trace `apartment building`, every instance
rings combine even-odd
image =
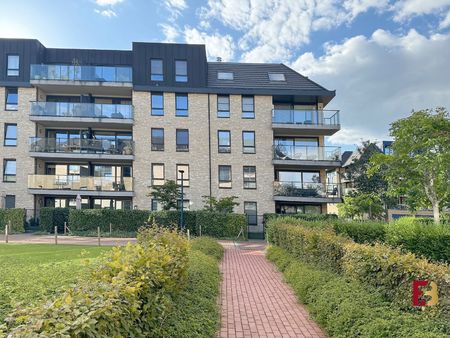
[[[282,64],[261,64],[208,62],[204,45],[149,43],[133,42],[131,50],[56,49],[43,46],[37,39],[0,39],[0,142],[1,150],[0,169],[3,175],[0,185],[0,207],[27,208],[30,217],[37,216],[42,206],[75,207],[77,195],[82,198],[82,208],[157,209],[161,206],[149,196],[153,186],[162,184],[167,180],[175,180],[184,186],[184,208],[193,210],[203,207],[202,196],[237,196],[239,204],[235,211],[248,213],[252,232],[261,232],[261,225],[256,216],[267,212],[290,213],[327,213],[327,203],[340,203],[340,184],[327,182],[327,172],[341,166],[340,148],[326,146],[326,137],[340,131],[339,112],[324,109],[335,94]]]

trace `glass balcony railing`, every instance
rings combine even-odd
[[[341,161],[341,152],[339,147],[315,146],[300,146],[278,145],[273,145],[273,159],[278,160],[301,160],[324,161]]]
[[[133,105],[111,104],[79,103],[58,102],[31,102],[31,116],[65,117],[99,118],[124,119],[133,119]]]
[[[111,82],[119,82],[132,83],[132,67],[98,66],[86,66],[64,65],[46,65],[32,64],[30,70],[31,80],[46,80],[69,81],[88,81]]]
[[[292,124],[315,125],[326,125],[331,126],[340,124],[339,119],[339,110],[311,110],[289,109],[273,109],[272,114],[272,123],[281,124]]]
[[[58,153],[75,153],[98,154],[123,155],[134,155],[134,142],[130,140],[110,140],[88,139],[82,139],[52,138],[30,137],[30,151],[33,152]]]
[[[133,178],[129,177],[116,178],[110,177],[90,177],[75,175],[28,175],[28,189],[69,190],[103,191],[117,192],[122,191],[133,191]]]
[[[298,197],[339,198],[340,196],[340,190],[338,184],[331,184],[312,182],[305,182],[283,181],[274,181],[274,196]]]

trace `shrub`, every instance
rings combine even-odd
[[[313,318],[326,329],[330,336],[339,337],[420,337],[447,337],[450,332],[449,322],[438,318],[430,318],[424,313],[404,313],[384,300],[376,288],[369,287],[354,280],[349,279],[332,272],[323,270],[300,261],[283,249],[276,247],[270,247],[268,251],[268,258],[272,261],[283,271],[287,282],[291,284],[299,300],[307,306]]]
[[[333,214],[304,214],[300,213],[294,214],[280,214],[270,213],[266,213],[263,215],[263,219],[265,224],[270,220],[276,218],[280,218],[289,217],[301,220],[315,222],[324,221],[335,220],[338,218],[337,215]]]
[[[6,225],[11,221],[11,226],[10,233],[23,233],[25,230],[24,223],[25,225],[25,210],[17,208],[13,208],[9,209],[0,209],[0,228],[3,233]]]
[[[204,236],[200,237],[197,237],[191,241],[191,246],[192,250],[196,250],[201,252],[209,256],[216,258],[218,261],[221,260],[224,254],[224,250],[223,246],[218,243],[217,241],[212,238]]]
[[[40,218],[40,230],[48,232],[54,232],[54,227],[57,226],[58,228],[58,232],[64,232],[64,225],[65,221],[68,225],[69,219],[69,208],[60,208],[42,207],[39,212]]]
[[[145,210],[123,210],[101,209],[80,209],[82,210],[71,209],[69,213],[69,225],[71,230],[75,232],[79,232],[96,230],[98,226],[102,232],[109,232],[110,223],[114,231],[135,232],[141,227],[143,226],[148,219],[150,212]]]
[[[386,225],[386,242],[393,246],[400,246],[409,251],[426,257],[433,260],[450,262],[450,227],[447,225],[425,224],[420,219],[409,217],[403,217]]]
[[[380,222],[368,221],[363,222],[351,221],[334,221],[333,224],[333,228],[337,234],[346,235],[358,243],[371,243],[379,241],[384,241],[385,235],[385,223]]]

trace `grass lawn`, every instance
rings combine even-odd
[[[0,324],[11,310],[15,302],[23,302],[29,305],[40,300],[44,300],[58,292],[75,281],[79,277],[87,273],[89,268],[87,263],[93,260],[103,252],[108,251],[109,247],[84,246],[72,245],[57,245],[34,244],[30,245],[22,244],[0,244]]]

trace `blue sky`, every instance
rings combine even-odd
[[[225,61],[284,63],[328,88],[337,90],[337,95],[327,108],[341,110],[342,130],[328,141],[349,148],[364,139],[381,140],[388,138],[389,123],[408,114],[413,110],[443,106],[450,107],[450,0],[208,0],[204,1],[172,0],[58,0],[0,0],[0,37],[36,38],[49,47],[117,49],[130,49],[132,41],[155,41],[205,43],[210,60],[220,56]]]

